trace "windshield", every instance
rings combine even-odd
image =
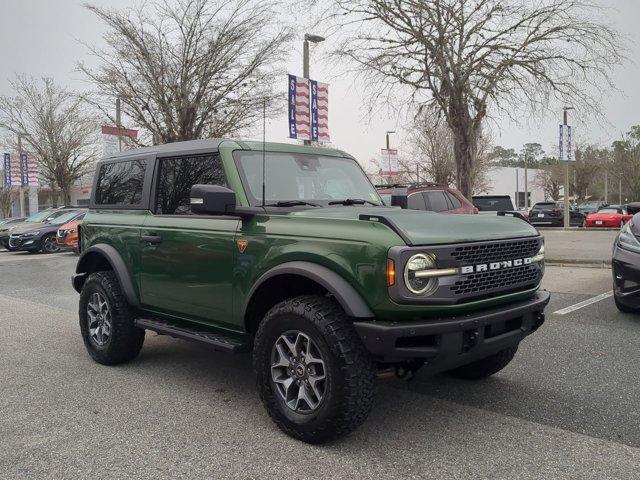
[[[335,200],[358,199],[382,205],[382,200],[356,161],[351,159],[309,154],[267,152],[265,164],[265,204],[273,204],[279,202],[308,202],[324,206]],[[250,203],[255,206],[262,203],[262,152],[246,151],[235,151],[234,157]]]
[[[597,214],[598,213],[612,214],[623,213],[621,209],[611,208],[604,208],[599,210],[598,210]]]
[[[481,211],[494,211],[513,210],[513,205],[509,197],[473,197],[473,204]]]
[[[558,208],[562,208],[562,206],[559,202],[558,204],[554,203],[537,203],[539,204],[535,204],[532,208],[532,210],[546,210]]]
[[[66,211],[52,218],[48,218],[46,223],[57,225],[61,225],[68,222],[78,216],[79,212],[77,211]]]
[[[39,223],[44,221],[46,218],[51,216],[53,211],[49,210],[44,210],[46,211],[39,212],[29,217],[24,221],[26,222],[35,223]]]

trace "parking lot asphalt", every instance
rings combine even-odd
[[[77,297],[69,282],[76,258],[73,254],[31,255],[0,252],[0,478],[384,478],[529,479],[640,478],[640,384],[637,373],[640,357],[640,317],[617,313],[611,297],[565,315],[552,313],[611,289],[610,270],[548,266],[544,286],[553,293],[546,324],[523,343],[513,363],[493,378],[480,382],[458,381],[442,375],[430,377],[419,373],[412,381],[381,380],[373,412],[365,424],[351,436],[325,446],[309,446],[285,436],[270,422],[256,394],[249,355],[229,356],[195,344],[148,334],[141,354],[133,363],[107,368],[91,361],[84,349],[77,327]]]

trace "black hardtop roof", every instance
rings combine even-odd
[[[151,153],[166,155],[179,154],[203,151],[217,151],[220,144],[226,139],[201,139],[194,140],[155,145],[151,146],[132,149],[122,151],[103,158],[102,160],[111,160],[128,157],[136,155]]]
[[[222,143],[227,142],[232,145],[234,144],[238,146],[242,149],[255,151],[262,150],[263,146],[262,142],[225,138],[220,138],[216,139],[204,139],[176,142],[132,149],[121,151],[101,159],[101,161],[111,161],[128,158],[135,156],[149,154],[155,154],[161,157],[167,157],[175,155],[193,154],[217,152]],[[266,151],[277,151],[307,153],[312,153],[318,155],[323,155],[354,158],[342,150],[331,148],[298,145],[285,143],[271,142],[266,142],[265,147]]]

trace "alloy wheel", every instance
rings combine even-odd
[[[43,249],[48,253],[54,253],[58,251],[59,250],[59,246],[57,244],[55,237],[51,236],[47,236],[44,240]]]
[[[95,291],[91,296],[87,306],[87,319],[89,334],[90,338],[99,346],[105,346],[111,336],[112,322],[111,310],[107,301],[101,293]]]
[[[287,331],[277,339],[272,349],[271,368],[272,380],[280,396],[289,409],[297,413],[310,413],[316,410],[322,402],[326,388],[326,370],[324,361],[318,347],[309,336],[299,331]]]

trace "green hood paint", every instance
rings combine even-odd
[[[434,245],[452,243],[460,243],[537,236],[538,232],[531,225],[517,218],[481,215],[450,215],[413,210],[405,210],[395,207],[379,207],[337,206],[326,208],[315,208],[292,213],[292,217],[350,220],[358,221],[360,214],[373,215],[383,215],[394,223],[400,229],[413,245]]]

